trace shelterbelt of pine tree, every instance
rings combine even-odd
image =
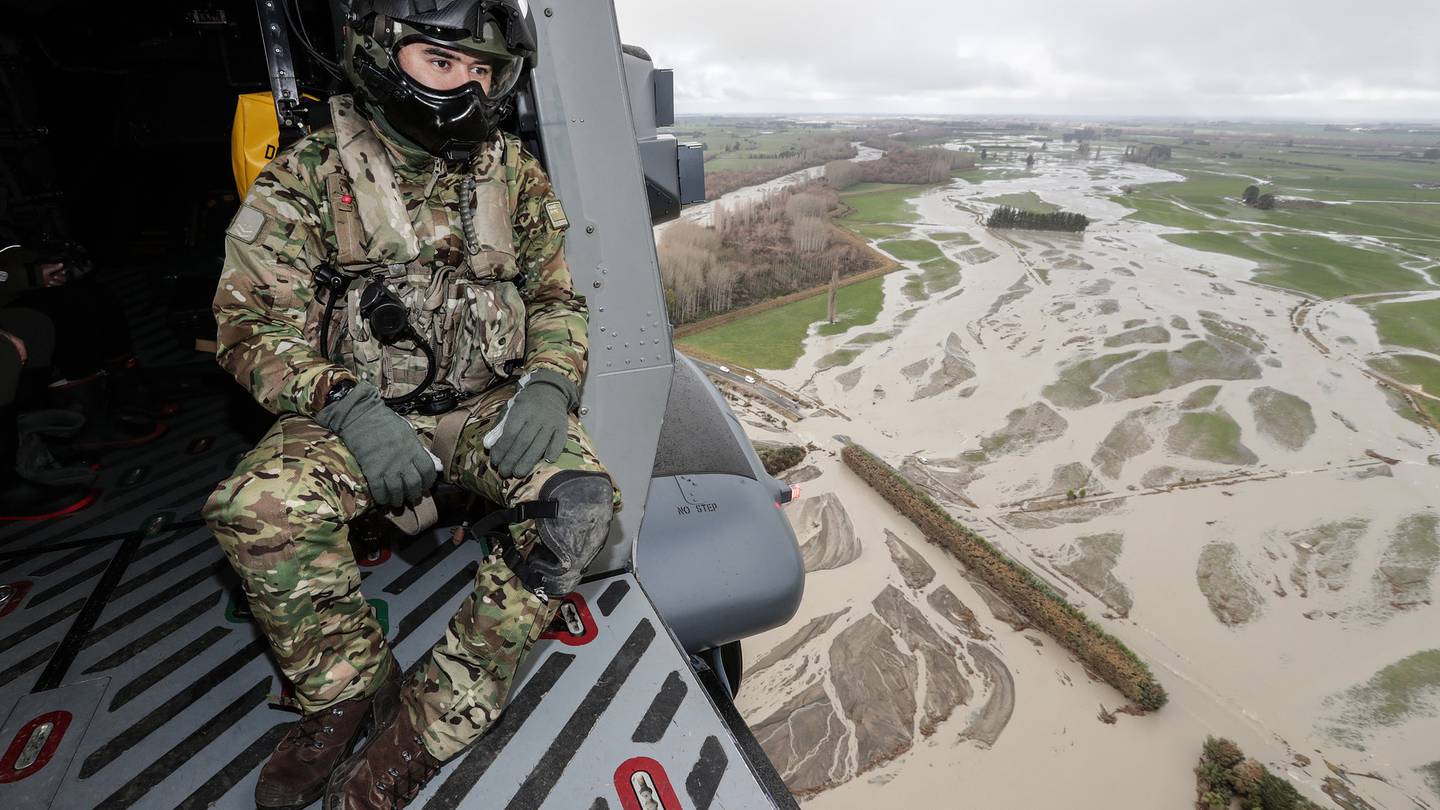
[[[1088,226],[1090,221],[1086,216],[1077,213],[1065,212],[1040,213],[1003,205],[996,208],[987,220],[986,226],[990,228],[1006,228],[1040,230],[1083,232]]]

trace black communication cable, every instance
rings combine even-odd
[[[326,303],[320,326],[319,337],[322,358],[328,361],[333,359],[333,348],[330,344],[329,337],[329,328],[335,312],[337,294],[333,289]]]
[[[392,340],[382,342],[388,346],[409,339],[422,353],[426,359],[426,374],[422,381],[410,391],[402,395],[384,398],[385,405],[395,408],[404,408],[424,394],[434,382],[437,375],[437,361],[432,346],[407,323],[404,333]],[[348,282],[341,287],[327,286],[330,292],[326,302],[318,336],[322,355],[325,360],[333,360],[335,347],[330,344],[329,336],[330,326],[340,296],[344,295]]]
[[[312,42],[298,6],[298,0],[280,0],[290,26],[304,50],[327,72],[335,78],[343,81],[346,77],[340,64],[322,55]]]
[[[332,360],[335,347],[330,346],[329,335],[330,326],[340,298],[345,295],[354,279],[325,265],[316,274],[317,289],[327,289],[328,294],[318,336],[322,357],[326,360]]]
[[[410,391],[402,395],[383,398],[386,405],[393,408],[408,406],[429,389],[437,375],[437,368],[436,357],[430,344],[411,328],[406,336],[419,348],[426,358],[427,362],[426,375],[418,385]]]

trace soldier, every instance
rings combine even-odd
[[[537,160],[497,127],[535,45],[516,0],[355,0],[347,23],[344,66],[356,94],[330,99],[333,125],[298,141],[260,174],[227,232],[225,268],[215,297],[220,363],[279,420],[205,504],[204,515],[241,580],[250,605],[304,713],[262,768],[255,795],[259,808],[303,807],[323,795],[330,810],[404,806],[443,763],[485,733],[504,705],[518,661],[553,616],[554,597],[570,591],[603,544],[619,497],[575,414],[586,364],[587,312],[563,258],[564,212]],[[508,543],[481,562],[473,590],[429,655],[406,683],[360,587],[360,574],[347,541],[347,525],[373,506],[391,509],[417,504],[439,477],[510,508]]]

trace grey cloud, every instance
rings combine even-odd
[[[1172,0],[1034,0],[1025,4],[930,2],[923,0],[737,0],[701,3],[667,0],[615,0],[623,39],[646,46],[663,66],[676,68],[679,109],[684,112],[853,112],[1173,114],[1440,118],[1440,55],[1433,38],[1440,27],[1440,4],[1429,0],[1268,0],[1208,0],[1205,4]]]

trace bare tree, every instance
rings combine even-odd
[[[866,181],[877,182],[920,184],[930,184],[948,181],[951,172],[958,169],[969,169],[975,166],[974,153],[938,148],[906,149],[890,152],[878,159],[860,164]]]
[[[662,278],[672,322],[683,323],[693,319],[699,312],[701,291],[704,281],[704,264],[708,258],[689,248],[671,248],[664,253],[661,260]]]
[[[797,251],[802,254],[815,253],[823,250],[828,246],[833,233],[830,225],[824,220],[817,217],[807,217],[793,222],[790,230],[791,240]]]
[[[828,212],[830,207],[828,201],[817,194],[805,193],[790,195],[785,204],[785,215],[793,223],[797,223],[801,220],[823,218]]]
[[[667,310],[674,324],[690,322],[827,282],[838,287],[841,279],[873,265],[870,253],[836,236],[830,214],[841,206],[840,193],[824,180],[815,180],[716,207],[712,229],[688,221],[671,224],[658,244]],[[928,168],[935,156],[922,154],[916,165]]]
[[[733,293],[738,274],[735,266],[713,262],[706,267],[704,275],[704,300],[703,307],[706,312],[713,313],[725,312],[733,306]]]
[[[721,242],[719,234],[710,228],[685,219],[676,221],[667,228],[660,243],[661,249],[694,248],[712,253],[718,250]]]
[[[831,186],[838,190],[844,190],[860,183],[863,179],[864,171],[860,165],[851,160],[838,160],[826,164],[824,176]]]
[[[707,302],[701,296],[710,288],[710,299],[728,296],[728,290],[716,294],[717,279],[707,283],[707,276],[716,275],[716,263],[720,240],[719,234],[708,228],[683,219],[674,223],[666,230],[658,250],[661,267],[662,278],[673,323],[682,323],[695,318]]]

